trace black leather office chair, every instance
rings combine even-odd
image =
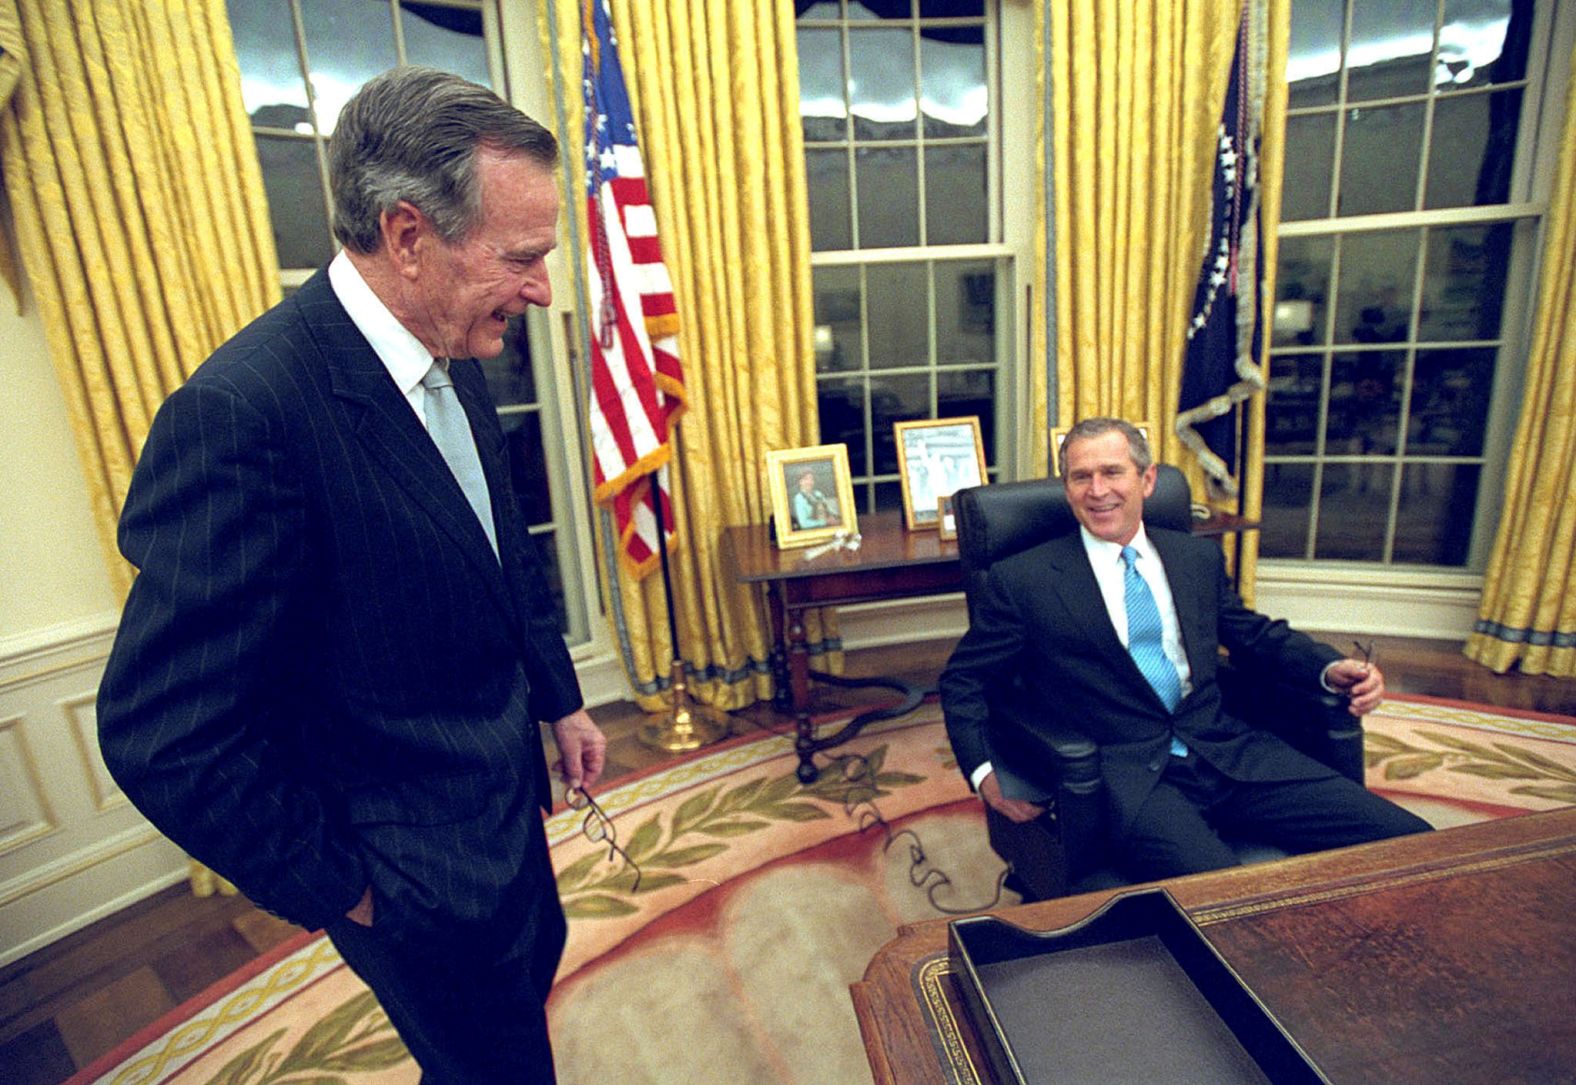
[[[1037,832],[1046,842],[1042,870],[1015,872],[1017,883],[1039,898],[1124,884],[1106,859],[1104,800],[1097,745],[1066,721],[1055,719],[1053,706],[1024,704],[1021,684],[1005,684],[992,698],[991,713],[1034,713],[1054,752],[1055,795],[1048,805],[1051,833]],[[966,599],[972,615],[991,564],[1079,526],[1058,478],[976,487],[959,491],[953,500]],[[1270,729],[1298,749],[1360,783],[1363,779],[1362,728],[1340,695],[1277,684],[1272,676],[1252,675],[1223,664],[1219,676],[1225,710],[1243,721]],[[1144,520],[1147,526],[1184,531],[1192,529],[1191,495],[1182,472],[1169,465],[1160,465],[1154,493],[1144,501]],[[1022,833],[1022,828],[986,808],[993,847],[1005,833]],[[1254,844],[1237,848],[1245,862],[1284,854]]]

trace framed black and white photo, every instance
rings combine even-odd
[[[895,445],[898,455],[906,527],[910,530],[937,528],[939,521],[939,501],[963,488],[984,484],[988,478],[979,420],[975,417],[899,422],[894,424]]]

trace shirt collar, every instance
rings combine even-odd
[[[331,285],[354,324],[370,344],[403,395],[409,396],[432,366],[434,358],[421,343],[392,313],[370,287],[342,248],[329,264],[328,273]]]
[[[1080,532],[1086,553],[1092,564],[1098,567],[1101,562],[1107,565],[1115,565],[1119,563],[1123,545],[1095,537],[1087,528],[1080,524]],[[1144,525],[1140,520],[1135,536],[1129,543],[1143,559],[1155,558],[1156,552],[1146,533]]]

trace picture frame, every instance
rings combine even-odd
[[[772,504],[777,548],[786,549],[808,546],[834,538],[840,533],[850,535],[857,533],[857,516],[846,444],[836,444],[768,451],[766,455],[766,481]]]
[[[953,506],[953,499],[952,495],[938,497],[938,533],[941,541],[950,541],[957,539],[957,526]]]
[[[1050,463],[1049,467],[1050,477],[1060,477],[1060,452],[1066,436],[1072,427],[1053,427],[1050,431]],[[1151,440],[1152,425],[1147,421],[1132,423],[1146,441]]]
[[[939,527],[939,498],[952,496],[959,489],[984,484],[988,477],[979,419],[975,416],[937,419],[926,419],[894,423],[894,441],[898,456],[905,523],[907,530],[930,530]]]

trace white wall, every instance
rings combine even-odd
[[[20,315],[13,300],[0,292],[0,341],[5,347],[0,368],[0,496],[0,965],[181,878],[185,858],[132,809],[104,770],[97,751],[94,697],[118,615],[119,603],[91,517],[87,487],[70,430],[65,400],[47,353],[41,322],[29,296]]]

